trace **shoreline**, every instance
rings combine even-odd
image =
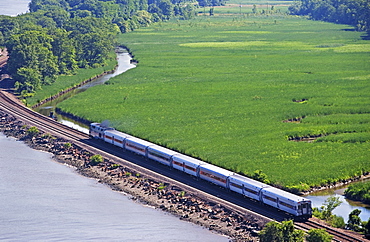
[[[64,139],[47,134],[40,131],[34,138],[26,133],[30,125],[16,119],[13,115],[0,110],[0,132],[7,136],[11,136],[23,142],[33,149],[51,153],[55,161],[74,167],[78,173],[86,177],[95,179],[100,183],[106,184],[112,190],[129,194],[133,200],[171,214],[177,217],[181,220],[187,221],[201,226],[221,235],[228,237],[230,241],[258,241],[258,233],[268,221],[253,214],[242,214],[236,211],[233,211],[219,204],[208,200],[200,195],[192,193],[181,187],[171,184],[162,182],[158,179],[154,179],[138,173],[136,171],[118,164],[104,158],[103,162],[96,164],[90,164],[91,152]],[[66,145],[64,145],[69,142],[72,146]]]

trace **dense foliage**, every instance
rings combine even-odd
[[[305,241],[310,242],[331,242],[333,237],[332,235],[331,235],[323,229],[313,229],[309,230],[305,235],[303,231],[295,229],[293,221],[284,221],[280,223],[275,221],[267,223],[259,235],[261,242],[301,242]]]
[[[370,204],[370,182],[368,181],[366,182],[360,182],[353,184],[349,185],[349,186],[345,191],[344,193],[347,198],[350,199],[364,202],[365,203]]]
[[[263,230],[260,232],[259,237],[261,242],[288,242],[292,241],[297,242],[303,242],[304,240],[304,233],[302,230],[298,230],[294,228],[294,224],[293,221],[284,221],[281,223],[275,222],[277,221],[273,221],[268,223],[267,223]]]
[[[6,70],[17,80],[16,89],[25,96],[38,90],[43,86],[53,83],[59,75],[65,75],[74,74],[78,68],[98,67],[105,65],[113,46],[116,42],[116,35],[120,32],[127,32],[142,26],[147,26],[153,22],[169,19],[174,16],[180,16],[185,19],[191,18],[194,14],[194,4],[183,1],[155,0],[157,1],[132,0],[128,1],[122,0],[109,1],[97,0],[82,1],[74,0],[32,0],[29,5],[31,12],[15,17],[0,16],[0,45],[6,45],[10,56]]]
[[[331,242],[333,237],[327,232],[323,229],[312,229],[307,232],[306,241],[309,242]]]
[[[323,0],[319,1],[315,0],[302,0],[296,2],[291,6],[289,8],[291,14],[302,15],[306,15],[310,16],[313,20],[320,20],[327,21],[335,23],[346,24],[350,25],[355,26],[357,30],[370,31],[370,0]]]
[[[362,221],[360,217],[359,216],[361,212],[362,211],[358,209],[354,209],[349,215],[349,217],[348,221],[346,225],[346,229],[347,229],[364,234],[367,239],[370,239],[370,219],[369,217],[368,221]]]
[[[369,82],[370,78],[369,41],[361,40],[362,33],[342,30],[346,26],[283,15],[257,16],[220,15],[215,7],[215,17],[199,16],[191,20],[159,23],[122,35],[119,40],[131,49],[139,63],[137,67],[110,80],[107,85],[92,88],[60,104],[61,109],[92,121],[98,122],[109,119],[114,127],[122,131],[201,159],[236,172],[293,189],[302,190],[348,179],[370,170],[368,159],[370,123]],[[295,142],[288,139],[321,135],[315,142]]]

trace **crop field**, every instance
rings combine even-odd
[[[316,186],[349,178],[370,170],[370,42],[362,39],[363,33],[354,31],[348,26],[312,21],[301,18],[279,14],[259,15],[242,15],[237,12],[233,15],[199,16],[191,20],[160,23],[120,36],[120,42],[130,48],[139,63],[137,67],[110,80],[108,84],[92,88],[60,104],[63,110],[96,122],[109,120],[114,127],[122,131],[179,151],[242,174],[250,175],[259,170],[266,174],[271,183],[296,189],[305,189],[309,186]],[[303,137],[316,139],[311,142],[293,142]]]

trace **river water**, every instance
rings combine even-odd
[[[88,127],[84,124],[77,122],[55,112],[56,105],[61,102],[79,93],[84,91],[93,86],[103,84],[111,78],[121,74],[126,71],[135,67],[135,65],[131,64],[131,56],[123,49],[118,49],[117,58],[117,67],[115,71],[111,74],[107,74],[72,91],[60,97],[37,108],[34,110],[44,115],[50,116],[51,111],[58,121],[66,125],[86,133],[88,133]]]
[[[99,183],[95,180],[78,175],[74,169],[53,161],[51,154],[31,149],[23,143],[0,134],[0,241],[210,241],[229,241],[226,237],[214,234],[208,230],[180,220],[174,216],[130,200],[128,196],[111,190],[106,186]]]

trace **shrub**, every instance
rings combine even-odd
[[[94,155],[90,157],[90,164],[92,165],[96,165],[102,162],[103,161],[103,157],[100,155]]]
[[[329,234],[323,229],[312,229],[308,231],[308,235],[306,237],[306,241],[309,242],[331,242],[333,237],[333,236]]]
[[[38,128],[33,126],[31,127],[27,130],[27,132],[28,136],[33,137],[35,137],[39,132]]]
[[[72,144],[68,142],[63,145],[64,149],[68,150],[69,149],[72,147]]]

